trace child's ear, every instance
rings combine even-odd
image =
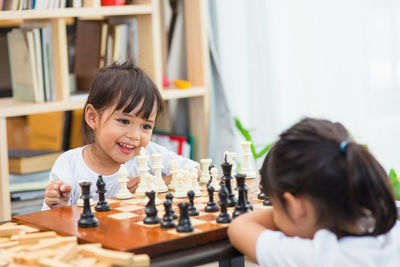
[[[288,192],[284,192],[283,196],[286,201],[287,209],[289,213],[291,219],[296,222],[300,219],[305,216],[306,212],[306,207],[302,197],[297,197],[292,194]]]
[[[99,119],[99,115],[95,108],[94,108],[92,104],[88,104],[85,108],[85,120],[89,127],[93,130],[95,130],[98,122],[100,118]]]

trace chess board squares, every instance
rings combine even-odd
[[[135,217],[140,215],[138,215],[133,213],[127,212],[120,212],[122,213],[117,213],[109,215],[107,216],[114,219],[121,220],[129,219]]]
[[[167,232],[170,234],[181,236],[186,236],[195,234],[203,232],[199,229],[195,228],[194,231],[186,233],[177,232],[175,228],[168,230]]]
[[[143,209],[143,206],[135,205],[129,205],[125,206],[121,206],[114,209],[125,212],[139,210],[139,209]]]

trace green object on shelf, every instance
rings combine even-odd
[[[397,177],[397,175],[394,169],[391,169],[389,173],[389,180],[392,187],[394,191],[395,198],[396,200],[400,200],[400,183]]]
[[[274,143],[267,144],[260,152],[256,152],[250,132],[247,128],[246,130],[241,123],[238,118],[234,118],[235,124],[236,126],[239,130],[246,140],[251,142],[251,151],[253,155],[254,159],[256,159],[256,160],[261,157],[268,152],[273,145]]]

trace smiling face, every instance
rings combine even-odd
[[[124,163],[140,153],[140,147],[146,147],[150,140],[155,122],[157,112],[155,105],[147,120],[136,115],[140,109],[142,104],[141,104],[128,113],[123,112],[123,109],[115,111],[113,107],[104,110],[101,114],[89,104],[86,109],[86,120],[88,124],[93,130],[95,140],[88,151],[89,166],[95,169],[102,168],[112,169],[119,168],[120,164]]]

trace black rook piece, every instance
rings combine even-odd
[[[103,211],[107,211],[111,210],[111,209],[109,205],[105,200],[105,194],[107,191],[105,187],[106,185],[104,181],[103,180],[102,175],[99,175],[98,178],[96,185],[97,185],[97,189],[96,194],[97,192],[99,196],[99,200],[96,206],[95,205],[95,210],[99,212]]]
[[[221,208],[221,211],[216,221],[218,222],[216,223],[230,223],[232,219],[230,215],[227,212],[227,207],[228,191],[226,188],[224,179],[221,182],[221,188],[218,195],[220,199],[219,204]]]
[[[173,197],[173,195],[171,193],[167,193],[165,197],[167,197],[165,198],[171,201],[171,207],[172,207],[172,205],[173,201],[172,203]],[[172,208],[171,209],[171,214],[173,218],[173,219],[177,219],[178,217],[178,216],[175,212],[173,208]]]
[[[97,219],[92,212],[90,206],[90,200],[91,196],[90,191],[91,182],[87,181],[84,181],[78,184],[82,187],[81,188],[82,196],[81,197],[84,201],[83,211],[79,220],[78,221],[78,227],[86,228],[99,226],[98,225],[98,221]]]
[[[167,199],[168,200],[165,200],[163,204],[165,209],[165,213],[163,217],[163,222],[162,220],[161,227],[164,228],[171,228],[175,227],[175,224],[173,220],[174,219],[171,213],[172,209],[172,204],[171,200]]]
[[[207,189],[209,197],[209,200],[205,208],[205,211],[208,212],[215,212],[219,210],[219,209],[218,205],[214,202],[214,187],[212,186],[208,186]]]
[[[195,194],[193,190],[189,190],[187,193],[189,200],[190,205],[188,209],[188,212],[190,216],[198,216],[199,214],[199,213],[195,206],[194,205],[194,200]]]
[[[157,210],[155,206],[155,191],[145,192],[146,196],[149,198],[148,204],[147,202],[145,209],[146,216],[144,220],[142,221],[146,224],[156,224],[160,223],[160,219],[157,215]]]
[[[185,232],[185,233],[194,231],[194,227],[192,225],[190,221],[188,210],[189,206],[189,203],[180,203],[178,204],[180,211],[180,213],[178,225],[176,229],[177,232]]]
[[[224,175],[220,181],[225,180],[226,187],[228,191],[227,204],[228,207],[234,207],[237,202],[237,200],[233,192],[231,185],[231,181],[233,178],[231,174],[232,166],[232,164],[227,161],[227,157],[225,154],[225,160],[221,165],[222,170]]]
[[[252,211],[251,210],[251,208],[248,202],[247,195],[248,187],[245,183],[246,174],[237,174],[236,177],[237,185],[237,189],[239,197],[238,203],[236,204],[234,213],[233,214],[233,218],[234,218],[244,213]]]

